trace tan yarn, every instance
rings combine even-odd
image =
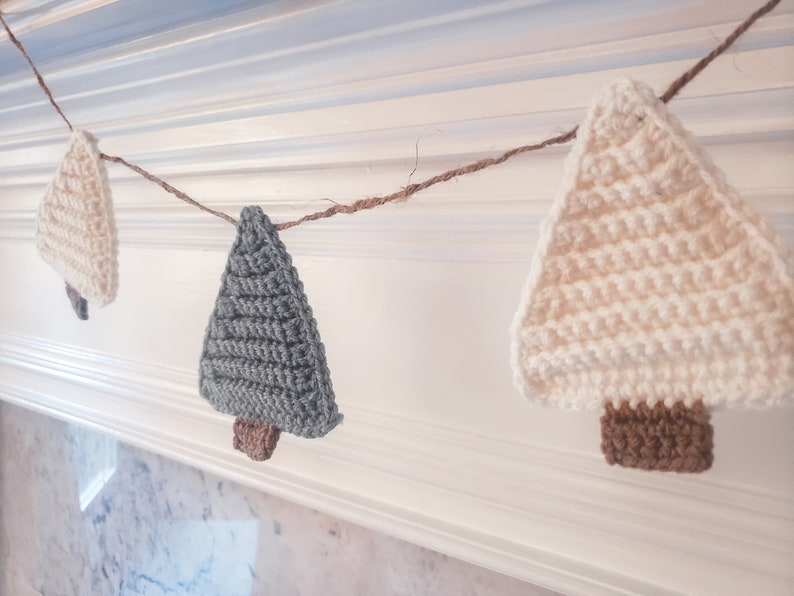
[[[599,409],[609,402],[613,407],[682,403],[691,407],[700,400],[707,406],[769,406],[790,402],[794,394],[794,281],[782,244],[758,216],[747,210],[708,156],[646,85],[623,78],[607,88],[593,103],[566,164],[566,180],[548,218],[512,328],[512,361],[517,385],[527,398],[572,409]]]
[[[36,231],[36,241],[42,257],[62,276],[66,283],[87,300],[102,306],[111,302],[115,297],[117,289],[117,243],[111,196],[106,170],[94,138],[86,131],[74,129],[66,154],[39,207]]]

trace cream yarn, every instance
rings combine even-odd
[[[43,258],[85,299],[101,306],[110,303],[115,297],[117,289],[117,242],[111,195],[105,166],[101,158],[94,138],[86,131],[74,130],[66,153],[39,207],[36,230],[36,243]]]
[[[647,85],[622,78],[608,87],[595,99],[568,158],[565,181],[548,217],[512,327],[512,361],[516,384],[527,398],[572,409],[601,409],[605,403],[629,406],[683,403],[689,407],[701,399],[706,406],[770,406],[794,398],[794,281],[782,244],[758,216],[746,209],[716,166]]]

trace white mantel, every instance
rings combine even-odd
[[[324,439],[311,441],[285,436],[271,462],[256,464],[231,449],[231,419],[216,413],[196,393],[196,368],[204,331],[235,229],[227,223],[199,212],[119,166],[109,166],[120,240],[119,298],[81,323],[72,313],[57,275],[37,257],[33,239],[35,208],[63,153],[68,132],[44,98],[27,66],[4,35],[0,37],[0,398],[97,428],[133,443],[330,513],[568,593],[782,594],[794,589],[794,410],[714,413],[716,465],[702,476],[656,474],[608,467],[599,451],[599,416],[544,409],[523,401],[511,383],[508,329],[531,258],[540,222],[557,190],[567,146],[522,156],[496,168],[433,188],[406,203],[301,226],[282,235],[305,284],[326,348],[344,424]],[[618,74],[642,79],[661,90],[759,5],[759,0],[641,1],[325,1],[0,0],[3,9],[72,121],[96,134],[103,150],[139,163],[211,206],[236,215],[244,204],[258,203],[277,221],[369,195],[387,193],[440,171],[566,130],[581,120],[591,95]],[[785,0],[669,105],[708,150],[746,201],[766,217],[794,251],[794,0]]]

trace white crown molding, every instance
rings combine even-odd
[[[499,52],[471,42],[471,20],[501,14],[507,23],[512,12],[527,8],[531,3],[501,2],[485,7],[446,12],[443,17],[411,19],[397,25],[388,24],[354,34],[340,34],[318,42],[299,33],[289,40],[290,46],[244,53],[218,51],[219,39],[232,36],[240,45],[242,36],[259,37],[279,20],[299,22],[296,13],[320,10],[326,2],[305,2],[280,14],[251,17],[248,11],[232,13],[205,23],[192,23],[183,28],[171,28],[136,40],[47,62],[48,78],[73,91],[59,94],[60,101],[86,113],[101,114],[100,106],[113,102],[117,113],[119,102],[109,98],[122,94],[143,100],[157,99],[157,111],[137,118],[126,113],[124,123],[94,122],[92,129],[108,133],[125,125],[129,131],[163,122],[217,121],[220,114],[291,111],[313,107],[323,109],[367,97],[371,101],[395,98],[410,90],[412,95],[461,90],[487,82],[491,85],[534,80],[545,89],[543,94],[532,94],[534,104],[548,96],[549,105],[558,106],[551,79],[576,75],[586,82],[588,74],[603,77],[603,72],[619,68],[624,74],[653,64],[653,55],[674,53],[687,58],[655,65],[674,78],[676,70],[735,28],[736,22],[667,31],[668,23],[685,23],[699,16],[692,7],[676,9],[663,21],[653,24],[652,15],[644,16],[649,22],[645,29],[665,31],[605,42],[596,28],[580,30],[573,46],[550,50],[542,44],[536,53],[523,32],[513,31],[502,37]],[[446,32],[454,24],[469,34],[450,40],[446,53],[457,57],[455,63],[437,65],[422,47],[402,51],[400,61],[389,61],[386,67],[357,59],[346,66],[345,72],[313,72],[311,87],[297,88],[304,82],[290,80],[277,88],[251,84],[251,71],[265,72],[291,67],[284,57],[306,58],[314,52],[354,56],[356,44],[390,41],[396,34],[431,35],[435,27],[443,26]],[[745,46],[739,58],[743,63],[749,52],[782,50],[794,27],[794,16],[781,9],[759,22],[741,43]],[[0,114],[24,110],[46,103],[25,69],[0,82],[9,92],[24,88],[26,95],[7,107],[0,106]],[[219,75],[247,83],[224,94],[197,95],[194,91]],[[192,69],[175,68],[183,47],[204,58]],[[592,95],[593,86],[582,85],[579,95],[567,87],[565,97],[568,102]],[[105,75],[121,68],[126,72],[127,81],[121,84]],[[727,5],[725,18],[744,16],[743,7]],[[730,77],[712,77],[736,91],[736,72]],[[405,72],[399,64],[434,64]],[[617,14],[606,22],[614,26],[622,18]],[[557,35],[562,35],[567,27],[557,22]],[[41,26],[53,25],[54,19],[42,19]],[[85,11],[93,8],[90,2],[83,2]],[[726,67],[718,62],[709,69]],[[243,69],[247,76],[233,76]],[[544,35],[555,36],[553,27]],[[174,53],[173,61],[162,59]]]
[[[346,408],[344,430],[314,442],[285,436],[276,458],[266,464],[254,464],[228,448],[231,420],[212,411],[195,392],[195,373],[149,362],[137,362],[99,352],[35,338],[0,333],[1,398],[104,431],[126,441],[327,512],[568,593],[673,593],[679,590],[712,594],[716,588],[751,587],[769,594],[793,581],[789,560],[794,548],[794,498],[740,484],[639,473],[614,474],[595,453],[569,452],[429,422],[358,407]],[[694,579],[660,571],[648,555],[649,544],[667,569],[701,569],[704,576]],[[610,544],[608,551],[599,552],[599,543]]]

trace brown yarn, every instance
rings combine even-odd
[[[266,461],[272,456],[280,436],[280,432],[278,428],[266,422],[254,420],[249,420],[237,417],[234,422],[233,427],[234,434],[233,443],[234,448],[244,453],[251,459],[255,461]]]
[[[411,184],[396,192],[389,195],[361,199],[349,205],[341,204],[336,204],[326,210],[307,215],[293,221],[283,222],[276,226],[279,231],[291,228],[306,222],[330,217],[342,213],[352,213],[377,207],[391,202],[407,200],[415,194],[436,184],[448,181],[463,175],[473,173],[504,162],[519,154],[540,149],[552,145],[565,143],[571,140],[576,136],[578,126],[566,132],[534,144],[514,148],[494,158],[486,158],[470,164],[444,172],[419,183]]]
[[[67,125],[70,130],[75,130],[69,120],[65,115],[55,100],[52,94],[32,60],[21,43],[16,37],[11,30],[3,17],[2,13],[0,13],[0,20],[11,41],[23,55],[33,71],[39,85],[56,111]]]
[[[168,192],[175,195],[176,197],[201,210],[221,218],[236,226],[237,220],[225,213],[209,208],[198,202],[184,192],[180,190],[158,177],[137,165],[130,163],[121,157],[100,153],[100,156],[103,160],[121,164],[137,173],[148,180],[155,183]]]
[[[720,44],[707,55],[702,58],[691,68],[684,73],[672,83],[660,98],[664,103],[668,103],[672,98],[703,70],[717,57],[727,49],[759,19],[777,6],[781,0],[771,0],[750,15]]]
[[[511,149],[494,158],[488,158],[444,172],[419,183],[411,184],[390,195],[365,198],[348,205],[338,203],[327,209],[307,215],[295,220],[277,224],[276,228],[281,231],[300,225],[305,222],[328,218],[341,213],[351,214],[360,211],[375,208],[391,202],[408,200],[411,196],[436,184],[444,182],[500,164],[517,155],[553,145],[566,143],[576,136],[578,125],[567,132],[546,139],[540,142]],[[781,0],[771,0],[750,15],[720,44],[674,81],[670,85],[660,98],[666,104],[674,97],[715,59],[726,50],[759,19],[777,6]],[[230,215],[206,207],[188,195],[140,167],[129,163],[121,157],[112,156],[102,153],[101,157],[106,160],[122,164],[184,201],[206,212],[221,218],[235,225],[237,221]],[[13,43],[25,57],[33,70],[39,84],[53,106],[69,127],[74,129],[54,99],[52,94],[21,43],[13,34],[0,13],[0,20]]]
[[[66,286],[66,293],[71,303],[73,309],[79,320],[88,320],[88,307],[86,299],[73,287],[67,283]]]
[[[685,472],[694,473],[709,470],[713,461],[713,429],[709,422],[710,416],[701,400],[689,407],[679,401],[670,408],[660,402],[651,407],[643,403],[633,408],[626,402],[621,403],[619,409],[608,403],[601,419],[602,442],[601,447],[608,464],[645,470]]]

